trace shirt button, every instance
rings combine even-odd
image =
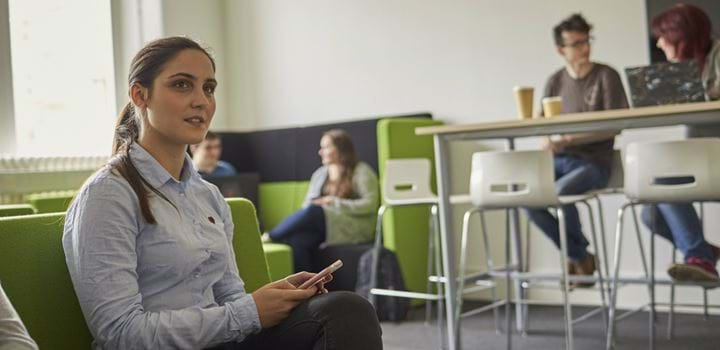
[[[185,196],[185,192],[180,192],[180,196],[184,196],[183,197]]]

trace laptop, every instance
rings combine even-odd
[[[705,90],[701,81],[699,68],[694,60],[678,62],[666,62],[640,67],[630,67],[625,69],[629,85],[632,106],[637,107],[698,102],[706,101]]]
[[[225,198],[236,197],[242,197],[251,201],[257,210],[259,210],[259,204],[258,191],[260,179],[258,173],[250,172],[245,173],[240,173],[234,176],[216,177],[205,177],[204,179],[209,182],[216,185]]]

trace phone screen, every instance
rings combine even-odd
[[[329,275],[343,266],[343,262],[340,260],[338,260],[333,263],[311,278],[306,281],[300,286],[297,288],[301,289],[305,289],[309,288],[313,286]]]

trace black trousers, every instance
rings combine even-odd
[[[298,305],[285,320],[271,328],[265,329],[259,333],[249,337],[240,343],[227,343],[212,350],[262,350],[267,349],[330,350],[338,349],[349,350],[369,350],[382,349],[381,329],[374,309],[367,300],[352,292],[339,291],[316,296]]]

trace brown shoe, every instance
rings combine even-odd
[[[568,270],[571,275],[589,276],[593,276],[596,270],[595,260],[595,256],[588,252],[584,258],[580,261],[576,262],[571,262],[572,268]],[[585,288],[589,288],[595,285],[595,281],[591,282],[571,282],[571,287]]]
[[[714,262],[696,257],[689,257],[686,263],[672,264],[668,270],[668,274],[676,281],[687,282],[716,282],[720,281]]]

